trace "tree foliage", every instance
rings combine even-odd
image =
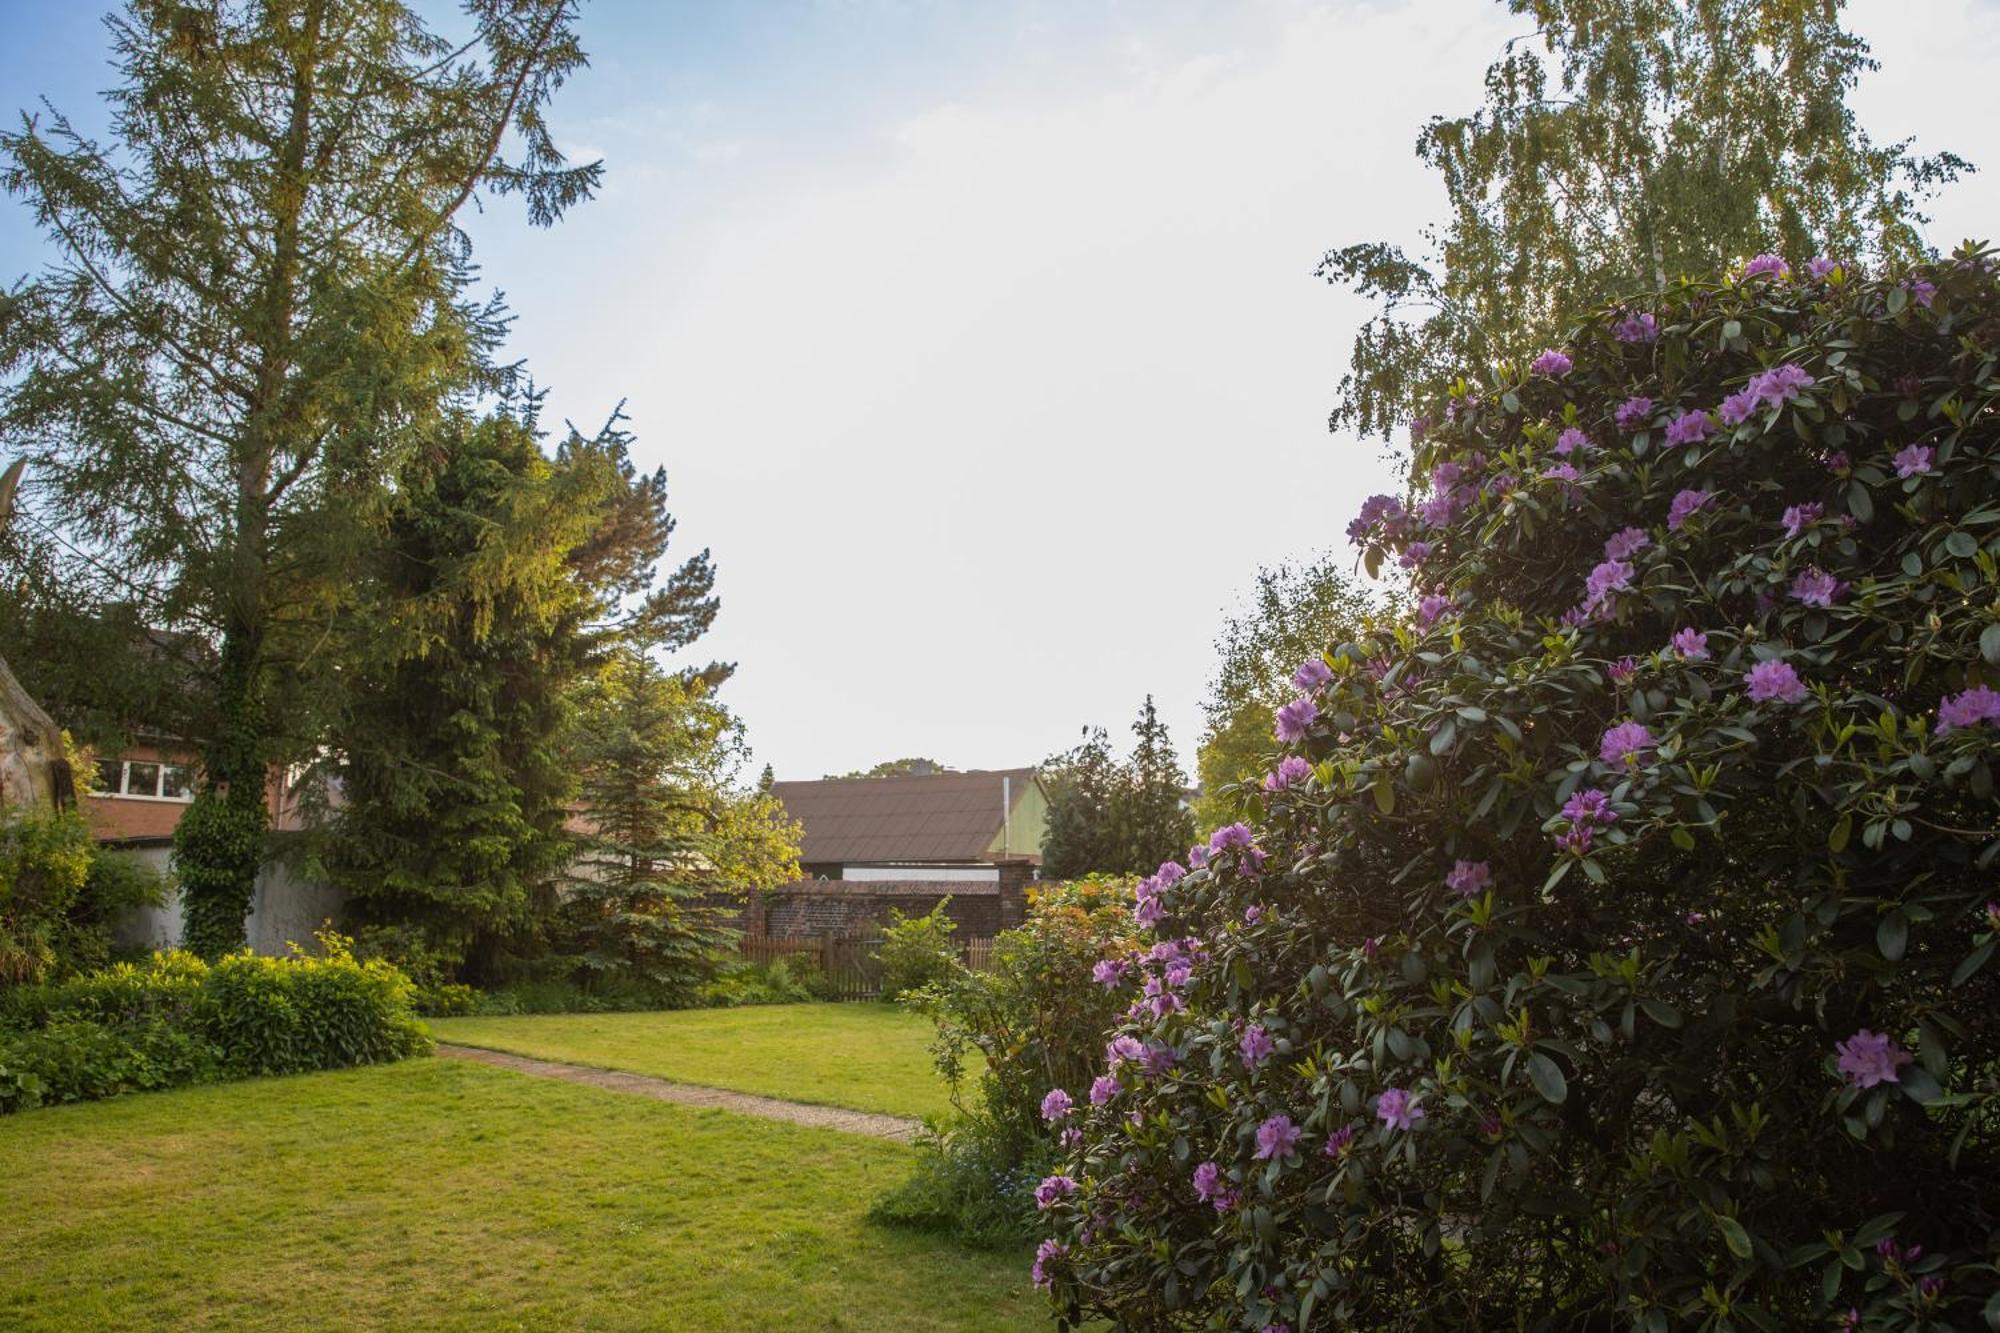
[[[474,275],[456,213],[479,192],[522,195],[534,222],[546,225],[595,188],[598,166],[566,166],[543,117],[547,101],[584,58],[574,36],[574,0],[479,0],[468,6],[472,40],[454,47],[397,0],[239,0],[135,4],[109,22],[117,67],[111,144],[93,142],[54,112],[0,136],[0,182],[35,213],[57,258],[43,275],[8,294],[0,313],[0,439],[33,460],[23,508],[32,527],[69,553],[99,602],[131,601],[150,626],[194,632],[215,646],[204,659],[195,733],[202,746],[202,785],[176,845],[193,936],[209,952],[238,942],[264,843],[266,776],[272,764],[301,758],[314,734],[325,630],[345,612],[350,557],[386,505],[387,486],[459,396],[503,386],[507,374],[492,362],[504,312],[467,299]]]
[[[1901,264],[1927,255],[1918,207],[1925,196],[1969,167],[1952,153],[1916,157],[1907,141],[1877,146],[1859,126],[1846,98],[1860,76],[1876,68],[1866,43],[1843,28],[1838,4],[1801,0],[1506,0],[1536,31],[1511,41],[1485,77],[1485,105],[1469,116],[1434,118],[1418,135],[1417,156],[1441,176],[1449,203],[1445,222],[1424,234],[1428,253],[1416,260],[1389,242],[1357,244],[1327,254],[1321,275],[1381,304],[1357,336],[1331,426],[1388,437],[1462,367],[1526,358],[1584,311],[1628,294],[1661,288],[1676,278],[1717,272],[1742,256],[1768,252]]]
[[[1953,262],[1865,281],[1852,267],[1757,260],[1736,280],[1681,285],[1643,307],[1596,312],[1557,350],[1456,383],[1446,421],[1420,451],[1421,493],[1370,502],[1355,531],[1374,557],[1414,553],[1424,601],[1391,631],[1328,647],[1294,704],[1271,790],[1245,794],[1253,820],[1218,831],[1192,863],[1140,885],[1140,907],[1173,958],[1145,955],[1126,984],[1145,986],[1108,1053],[1112,1096],[1059,1122],[1082,1132],[1053,1186],[1041,1266],[1062,1311],[1139,1327],[1934,1329],[1976,1327],[2000,1303],[2000,967],[2000,797],[1994,788],[2000,654],[2000,261],[1968,250]]]
[[[800,828],[766,792],[741,793],[733,784],[744,755],[740,723],[718,702],[702,673],[668,673],[641,653],[621,648],[585,694],[579,755],[584,850],[566,878],[556,929],[559,951],[575,958],[587,977],[618,974],[651,984],[667,1000],[684,1001],[713,976],[721,954],[738,936],[726,923],[748,889],[770,887],[797,877]]]
[[[1201,791],[1194,812],[1205,827],[1226,822],[1235,815],[1228,789],[1264,771],[1276,710],[1294,694],[1293,673],[1301,661],[1320,652],[1324,644],[1356,638],[1373,613],[1375,601],[1343,571],[1341,557],[1332,551],[1259,569],[1245,606],[1227,617],[1214,645],[1218,661],[1203,704],[1204,731],[1197,749],[1197,770]]]
[[[1103,728],[1085,728],[1079,745],[1044,762],[1041,772],[1049,803],[1043,842],[1041,874],[1053,880],[1074,879],[1093,874],[1138,874],[1180,853],[1194,834],[1193,816],[1185,807],[1186,779],[1149,694],[1133,727],[1136,746],[1123,764],[1115,758]]]

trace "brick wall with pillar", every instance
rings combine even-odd
[[[1001,930],[1021,927],[1026,921],[1026,887],[1037,879],[1037,868],[1025,858],[1000,862],[998,868],[999,904],[999,922]]]

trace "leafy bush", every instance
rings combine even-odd
[[[158,954],[142,965],[123,964],[64,982],[18,988],[0,1004],[0,1111],[227,1078],[317,1070],[400,1059],[429,1049],[429,1035],[410,1011],[411,984],[386,961],[356,962],[340,937],[327,934],[321,937],[322,955],[267,958],[238,952],[211,964],[181,950]]]
[[[389,962],[408,977],[413,986],[412,1007],[417,1014],[428,1017],[462,1016],[477,1011],[482,998],[474,987],[451,980],[454,971],[462,962],[462,950],[434,947],[418,925],[365,925],[355,932],[352,951],[359,960],[381,959]]]
[[[734,1007],[747,1005],[803,1003],[828,999],[833,991],[811,955],[776,958],[764,964],[740,959],[724,963],[717,977],[701,989],[698,1002],[704,1007]]]
[[[1040,1101],[1050,1086],[1086,1081],[1131,988],[1122,981],[1135,935],[1128,912],[1129,880],[1095,878],[1032,889],[1026,924],[996,937],[989,968],[974,973],[955,962],[944,980],[910,994],[907,1001],[931,1016],[938,1027],[932,1053],[951,1090],[956,1114],[920,1139],[918,1165],[909,1180],[879,1203],[875,1214],[883,1220],[949,1232],[976,1244],[1023,1238],[1034,1215],[1033,1186],[1054,1153],[1053,1136],[1040,1117]],[[975,1087],[968,1087],[969,1056],[976,1050],[985,1064]],[[1099,963],[1111,969],[1109,987],[1093,978]]]
[[[959,951],[953,939],[957,926],[945,913],[949,898],[945,898],[923,916],[909,917],[892,906],[875,959],[881,964],[881,989],[883,998],[891,1001],[920,988],[947,980],[959,964]]]
[[[1965,1329],[2000,1317],[2000,892],[2000,808],[1994,790],[2000,671],[2000,294],[1989,253],[1875,282],[1833,264],[1792,275],[1760,260],[1734,281],[1686,286],[1585,322],[1568,347],[1456,389],[1415,453],[1428,495],[1372,500],[1353,528],[1370,566],[1400,560],[1422,600],[1403,624],[1307,661],[1276,725],[1286,747],[1265,783],[1240,793],[1247,816],[1141,887],[1140,909],[1162,937],[1195,939],[1181,984],[1156,967],[1152,997],[1118,1030],[1102,1107],[1065,1074],[1077,1147],[1042,1189],[1050,1232],[1036,1264],[1063,1315],[1158,1327]]]
[[[79,809],[53,811],[0,810],[0,986],[39,981],[60,968],[59,946],[71,908],[89,879],[94,848],[87,821]]]

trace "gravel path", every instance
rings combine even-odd
[[[888,1115],[794,1102],[702,1086],[678,1083],[657,1077],[525,1057],[497,1051],[438,1042],[435,1053],[442,1057],[472,1061],[529,1075],[555,1079],[687,1105],[720,1109],[764,1118],[906,1142],[914,1140],[920,1121]]]

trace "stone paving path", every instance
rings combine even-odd
[[[920,1121],[895,1116],[801,1103],[697,1085],[678,1083],[657,1077],[560,1062],[546,1061],[497,1051],[438,1042],[435,1052],[441,1057],[466,1060],[537,1077],[545,1077],[687,1105],[719,1109],[809,1126],[906,1142],[912,1141],[921,1125]]]

